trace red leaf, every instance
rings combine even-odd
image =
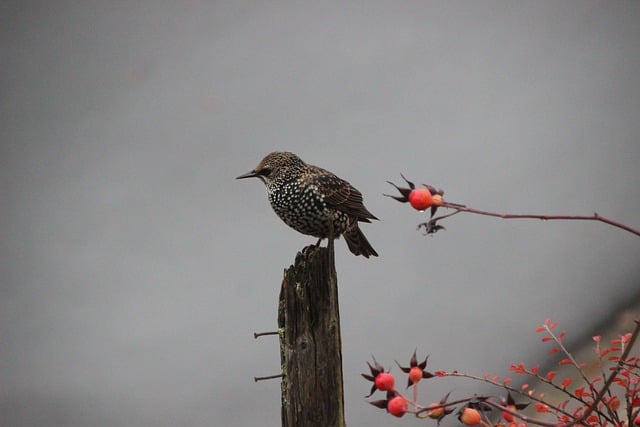
[[[545,404],[538,402],[537,401],[534,405],[535,408],[537,412],[541,413],[545,413],[549,411],[549,407]]]
[[[617,378],[613,380],[619,385],[624,388],[626,388],[628,383],[627,379],[621,378]]]
[[[549,371],[546,375],[546,377],[548,381],[552,381],[556,375],[556,372],[554,371]]]
[[[599,343],[601,339],[601,336],[593,336],[592,338],[594,342]]]
[[[559,352],[560,350],[560,348],[558,347],[556,347],[551,349],[547,352],[550,354],[554,354]]]
[[[536,365],[531,368],[531,372],[533,375],[537,375],[539,368],[539,367],[540,366]]]
[[[435,375],[438,377],[442,377],[446,376],[446,372],[441,370],[437,370],[439,371],[435,371]]]
[[[511,378],[506,377],[506,378],[503,379],[503,384],[508,384],[512,381]]]
[[[548,336],[546,336],[542,338],[541,341],[543,342],[547,342],[553,340],[553,338]]]
[[[546,329],[542,326],[538,327],[535,330],[536,333],[539,333],[544,331]]]
[[[578,388],[574,392],[577,397],[580,398],[586,394],[584,391],[584,386],[582,386]]]
[[[596,424],[598,421],[598,416],[594,414],[592,415],[591,415],[586,419],[587,423],[592,424]]]
[[[568,377],[564,379],[563,380],[561,384],[562,388],[564,389],[571,384],[572,380],[572,379]]]
[[[631,338],[632,334],[630,333],[624,334],[626,335],[621,336],[621,339],[622,343],[628,343]]]
[[[566,358],[564,359],[563,359],[558,363],[561,365],[565,365],[572,364],[572,361],[570,359]]]
[[[614,412],[618,410],[620,406],[620,400],[617,396],[613,396],[613,397],[606,399],[605,403],[610,410]]]
[[[620,349],[620,347],[610,347],[603,349],[600,354],[601,357],[603,357],[607,354],[614,351],[619,351]]]
[[[525,367],[523,362],[522,362],[517,365],[514,364],[510,365],[509,370],[519,374],[521,374],[525,373]]]

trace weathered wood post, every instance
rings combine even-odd
[[[281,387],[282,395],[282,427],[345,427],[342,369],[341,341],[337,281],[332,241],[328,248],[308,246],[296,255],[295,263],[285,271],[279,299],[278,321],[283,378]]]

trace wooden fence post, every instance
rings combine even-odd
[[[282,383],[282,427],[345,427],[342,369],[341,341],[338,296],[333,244],[327,248],[311,246],[307,247],[296,255],[295,263],[285,271],[279,299],[278,321],[283,378]]]

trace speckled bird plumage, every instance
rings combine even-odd
[[[349,183],[330,172],[319,167],[307,164],[294,154],[289,152],[274,152],[269,154],[249,173],[239,176],[238,179],[252,177],[256,177],[262,180],[266,186],[269,201],[276,214],[289,226],[301,233],[323,239],[343,235],[352,254],[368,257],[378,255],[359,228],[358,222],[369,222],[376,217],[367,210],[363,204],[362,194]]]

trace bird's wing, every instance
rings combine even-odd
[[[348,182],[338,177],[330,172],[314,166],[321,173],[311,174],[309,184],[316,185],[321,189],[325,196],[324,200],[328,207],[338,210],[356,218],[360,221],[365,222],[370,222],[369,219],[378,219],[364,207],[362,194]]]

